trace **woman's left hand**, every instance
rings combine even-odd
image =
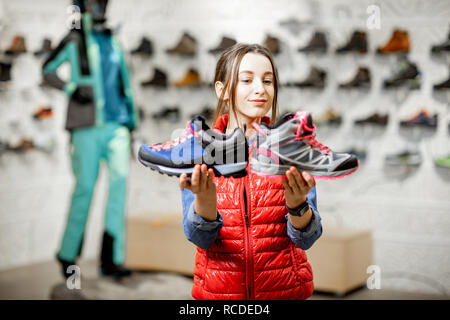
[[[316,183],[313,177],[309,173],[305,172],[300,173],[295,167],[291,167],[290,169],[286,171],[286,177],[282,177],[282,183],[285,189],[285,194],[286,204],[288,207],[293,209],[296,208],[306,201],[306,197],[308,193],[311,188],[315,187]]]

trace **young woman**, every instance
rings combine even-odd
[[[183,227],[187,238],[197,246],[192,294],[195,299],[305,299],[311,296],[313,289],[313,275],[305,253],[320,236],[322,231],[316,200],[315,181],[308,173],[299,171],[293,167],[286,171],[286,177],[279,179],[261,177],[251,173],[241,178],[214,177],[213,171],[204,164],[196,166],[190,180],[185,174],[180,176],[183,205]],[[246,128],[246,137],[250,146],[256,135],[251,123],[273,123],[277,113],[277,98],[278,80],[273,58],[267,49],[258,45],[237,44],[224,52],[218,60],[215,77],[215,90],[219,99],[213,128],[227,135],[237,127]],[[296,209],[310,207],[299,216],[288,213],[288,209],[295,214]],[[271,119],[266,115],[271,111]]]

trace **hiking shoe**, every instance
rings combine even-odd
[[[385,158],[385,163],[390,166],[418,166],[420,165],[422,161],[422,157],[420,153],[415,151],[414,152],[408,151],[404,151],[402,152],[397,154],[387,155]]]
[[[434,54],[442,53],[446,52],[450,52],[450,33],[449,31],[447,40],[440,44],[432,46],[431,52]]]
[[[152,114],[152,118],[155,120],[165,120],[176,123],[180,120],[180,111],[178,107],[163,107],[161,110]]]
[[[177,87],[197,87],[201,85],[200,76],[197,70],[191,68],[191,69],[188,70],[183,78],[178,80],[173,83]]]
[[[408,53],[410,49],[410,41],[408,33],[406,31],[398,29],[395,29],[392,35],[390,40],[384,45],[379,47],[376,52],[379,54],[402,53]]]
[[[154,70],[153,78],[146,81],[141,82],[141,86],[145,87],[150,86],[152,86],[162,88],[167,88],[168,84],[167,76],[165,72],[160,69],[155,67]]]
[[[142,37],[141,41],[138,47],[132,50],[131,53],[132,55],[139,54],[151,56],[153,53],[153,46],[151,41],[146,37]]]
[[[388,119],[388,115],[383,115],[376,113],[364,119],[355,120],[355,125],[364,125],[368,124],[373,125],[382,126],[382,127],[387,125]]]
[[[433,86],[434,90],[443,90],[450,89],[450,76],[448,79],[443,81],[443,82],[436,84]]]
[[[387,89],[392,88],[404,87],[405,86],[411,89],[420,89],[420,73],[416,65],[405,58],[400,64],[398,71],[394,73],[391,77],[385,80],[384,81],[383,87]]]
[[[242,129],[236,128],[234,132],[228,135],[224,135],[210,129],[203,118],[197,115],[192,121],[188,121],[186,128],[182,136],[170,141],[163,143],[156,143],[152,145],[142,145],[138,154],[138,158],[141,163],[151,169],[170,176],[179,176],[185,172],[190,177],[196,164],[207,164],[209,168],[213,169],[216,176],[226,176],[241,177],[247,174],[246,168],[248,161],[248,148],[244,133]]]
[[[114,237],[110,233],[105,231],[103,234],[102,244],[100,256],[100,273],[106,276],[110,276],[117,279],[120,279],[131,275],[132,272],[123,265],[114,263],[114,245],[117,245]]]
[[[337,112],[331,109],[327,109],[323,115],[314,122],[318,125],[332,125],[339,126],[342,122],[342,115]]]
[[[108,265],[102,265],[100,268],[100,273],[105,276],[110,276],[117,279],[121,279],[132,275],[132,271],[123,265],[110,264]]]
[[[61,267],[62,274],[65,279],[67,279],[74,274],[74,273],[75,272],[68,267],[75,266],[76,266],[76,262],[74,261],[68,261],[61,258],[57,255],[56,258]]]
[[[237,43],[234,39],[227,37],[224,36],[218,46],[209,50],[209,53],[214,54],[219,54],[228,48],[236,44]]]
[[[312,37],[310,41],[305,47],[298,49],[298,52],[311,53],[326,53],[328,48],[328,44],[326,38],[325,33],[323,32],[316,31]]]
[[[339,87],[345,89],[358,88],[362,88],[366,89],[370,88],[371,81],[370,72],[368,68],[360,67],[359,68],[353,79],[348,82],[339,85]]]
[[[274,55],[276,55],[280,53],[280,43],[279,39],[270,35],[267,35],[264,41],[264,43],[263,45]]]
[[[334,152],[328,147],[317,141],[314,134],[315,126],[313,125],[311,115],[307,112],[298,111],[300,112],[286,114],[272,126],[260,125],[254,123],[253,125],[258,132],[256,140],[252,143],[250,159],[251,168],[252,172],[262,176],[284,176],[286,171],[292,166],[296,167],[299,171],[306,171],[316,178],[323,179],[336,179],[350,174],[357,170],[359,163],[356,157],[348,154]]]
[[[434,159],[434,161],[437,166],[445,168],[450,169],[450,155],[446,157],[443,157]]]
[[[326,78],[327,76],[326,72],[322,69],[313,66],[311,69],[309,74],[306,79],[300,82],[296,82],[288,84],[290,86],[296,86],[301,88],[305,88],[322,89],[325,87]]]
[[[5,52],[6,55],[17,55],[23,53],[24,53],[27,51],[24,37],[20,35],[16,35],[13,39],[9,47]]]
[[[195,38],[186,32],[184,32],[184,33],[176,46],[165,51],[169,54],[177,54],[185,56],[193,56],[196,54],[197,48],[197,42]]]
[[[1,62],[0,60],[0,81],[3,82],[10,81],[11,79],[11,71],[12,65],[11,63]]]
[[[336,53],[340,54],[353,52],[362,53],[367,53],[368,49],[367,38],[367,34],[364,32],[358,31],[354,31],[350,39],[347,44],[341,47],[336,50]]]
[[[414,116],[406,120],[401,121],[400,124],[401,127],[411,128],[412,127],[421,127],[425,128],[436,129],[437,127],[438,114],[435,114],[431,116],[427,110],[421,110]]]
[[[53,111],[52,107],[46,106],[41,106],[43,107],[39,107],[37,111],[33,113],[33,119],[38,120],[43,120],[48,119],[53,117]]]
[[[44,38],[41,48],[38,51],[34,52],[34,55],[37,57],[50,53],[53,50],[51,44],[51,40],[48,38]]]

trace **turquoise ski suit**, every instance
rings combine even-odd
[[[126,187],[129,166],[130,148],[130,132],[137,127],[138,122],[131,89],[129,75],[122,50],[111,32],[107,31],[99,33],[92,31],[92,17],[88,14],[82,14],[82,30],[71,30],[45,61],[43,67],[43,77],[45,82],[64,91],[69,96],[69,101],[65,128],[70,131],[72,147],[72,167],[76,182],[72,197],[65,230],[60,249],[57,255],[60,259],[74,262],[81,252],[85,228],[101,160],[106,162],[108,172],[109,192],[106,206],[104,231],[101,258],[103,263],[123,264],[125,259],[125,209]],[[69,62],[71,69],[70,80],[66,84],[56,74],[57,69],[65,62]],[[83,89],[91,94],[92,98],[89,102],[80,103],[74,96],[78,87]]]

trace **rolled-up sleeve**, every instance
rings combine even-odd
[[[217,211],[217,219],[214,221],[207,221],[197,214],[195,213],[194,206],[195,195],[190,190],[182,189],[183,223],[183,230],[187,239],[202,249],[208,249],[216,239],[220,230],[223,225],[223,219],[220,213]]]
[[[288,235],[297,247],[306,250],[310,248],[314,243],[322,234],[322,229],[321,218],[317,209],[317,201],[316,190],[314,186],[309,192],[307,196],[307,200],[310,207],[312,211],[312,217],[310,222],[305,228],[301,229],[297,229],[290,223],[289,218],[289,214],[286,214],[287,224],[287,231]]]

